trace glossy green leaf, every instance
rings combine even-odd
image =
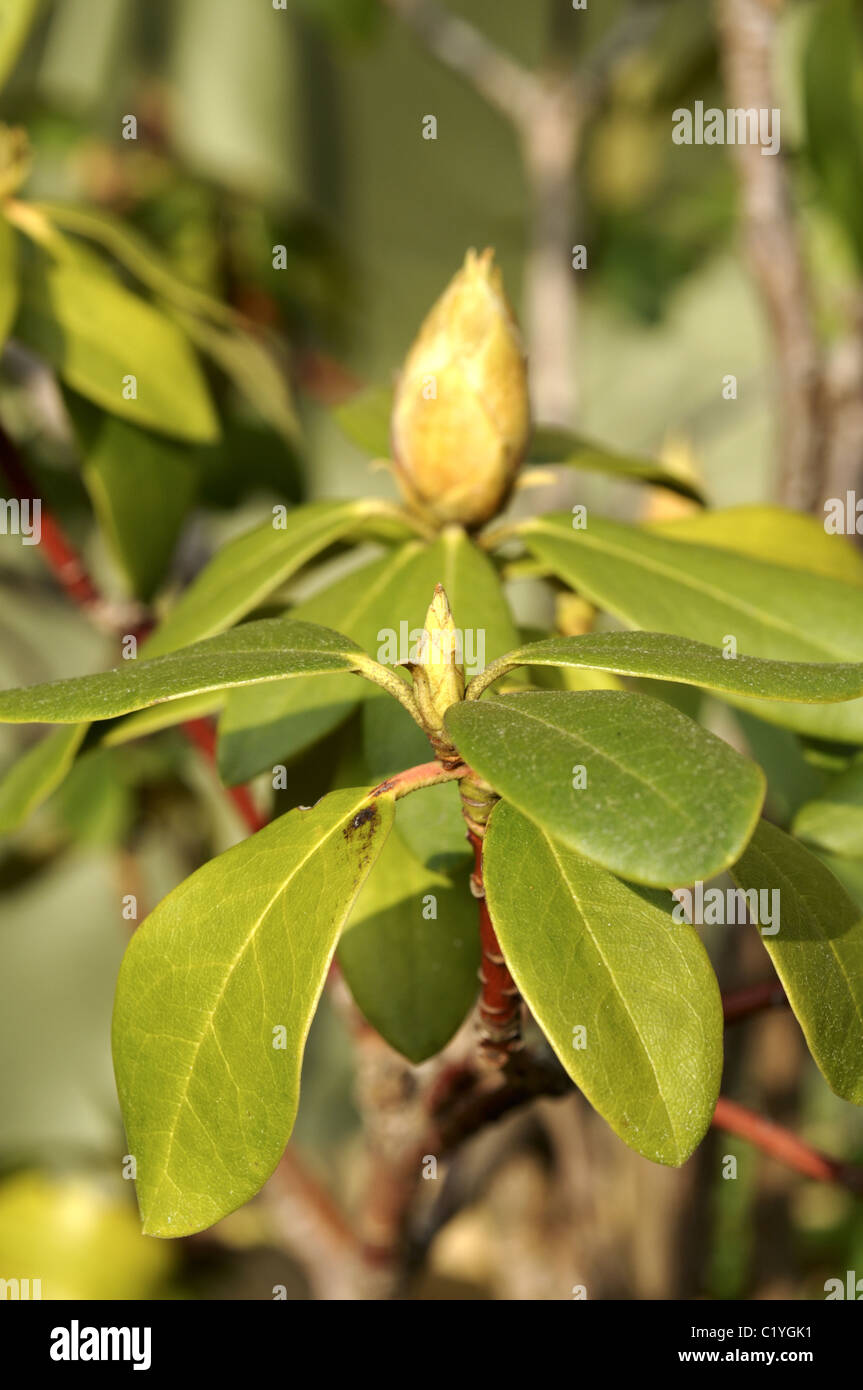
[[[733,635],[739,651],[766,659],[815,662],[863,661],[863,609],[859,587],[709,546],[667,539],[637,528],[590,515],[585,530],[574,530],[569,514],[534,518],[518,528],[527,546],[579,592],[632,627],[677,634],[720,648]],[[760,701],[746,706],[762,718],[803,733],[852,742],[863,742],[863,700],[819,707],[791,702]]]
[[[134,595],[148,602],[165,578],[183,523],[195,497],[198,483],[197,467],[183,445],[135,427],[109,415],[85,435],[83,476],[106,540]]]
[[[779,892],[779,930],[771,935],[762,933],[762,938],[813,1056],[830,1087],[844,1099],[863,1105],[863,913],[827,867],[813,854],[776,827],[762,821],[741,860],[731,871],[736,882],[744,891]]]
[[[833,702],[863,697],[863,663],[822,664],[765,660],[744,655],[726,658],[721,650],[689,639],[661,633],[634,631],[630,632],[591,633],[574,637],[553,637],[525,645],[512,653],[512,662],[526,665],[608,670],[618,674],[676,682],[743,696],[792,701]]]
[[[0,692],[0,722],[43,722],[70,723],[83,720],[108,719],[166,701],[243,684],[357,669],[359,649],[344,636],[313,624],[281,618],[250,623],[171,654],[147,660],[130,660],[106,672]]]
[[[745,504],[723,509],[698,511],[690,516],[648,523],[646,529],[652,533],[683,541],[721,548],[794,569],[803,570],[863,586],[863,557],[848,537],[826,533],[822,518],[777,506],[762,504]]]
[[[0,7],[0,86],[5,82],[17,61],[37,12],[41,0],[5,0]]]
[[[292,610],[297,617],[343,630],[366,651],[387,665],[406,659],[422,625],[437,582],[444,583],[457,626],[462,631],[465,660],[474,671],[513,645],[517,637],[494,565],[458,527],[450,527],[431,545],[414,541],[344,577]],[[225,781],[241,781],[288,758],[339,725],[360,699],[375,699],[375,691],[357,682],[330,679],[290,688],[238,692],[230,697],[220,724],[219,767]]]
[[[390,422],[393,405],[393,390],[388,386],[372,386],[356,393],[335,409],[334,415],[346,436],[363,451],[375,458],[388,458],[391,452],[390,433]]]
[[[97,405],[137,425],[196,442],[211,442],[218,437],[219,427],[204,377],[193,351],[181,330],[158,310],[91,265],[67,259],[52,263],[41,257],[25,278],[23,305],[15,333],[56,368],[65,382]],[[137,397],[128,400],[124,392],[127,377],[135,376]]]
[[[393,822],[393,802],[384,797],[371,802],[366,791],[352,789],[329,794],[310,810],[296,809],[198,870],[159,904],[131,939],[118,979],[113,1028],[114,1064],[129,1146],[137,1164],[137,1190],[146,1234],[178,1237],[206,1228],[253,1196],[272,1173],[288,1140],[297,1111],[303,1048],[341,928]]]
[[[183,280],[175,271],[170,262],[133,228],[104,210],[53,202],[38,202],[33,205],[55,226],[98,244],[119,262],[146,287],[179,309],[225,326],[231,326],[238,322],[238,316],[230,307]]]
[[[623,1141],[650,1160],[676,1166],[684,1162],[703,1138],[715,1107],[722,1067],[722,1010],[717,981],[695,928],[672,922],[670,896],[634,887],[589,863],[503,802],[492,812],[484,852],[484,877],[489,908],[505,959],[520,991],[568,1074]]]
[[[821,795],[802,806],[795,817],[793,829],[795,835],[818,848],[837,855],[863,859],[863,761],[858,761],[847,770],[831,780]]]
[[[86,724],[59,727],[42,738],[9,768],[0,781],[0,832],[8,832],[18,828],[63,780],[71,767],[88,728]]]
[[[563,465],[663,487],[695,501],[703,501],[703,494],[696,478],[673,470],[658,460],[613,450],[562,428],[550,426],[537,426],[529,447],[526,461],[528,465]]]
[[[264,420],[289,441],[297,440],[299,427],[288,380],[286,364],[280,364],[264,340],[243,326],[221,327],[176,308],[172,313],[193,343],[214,362],[258,412]]]
[[[314,557],[361,525],[364,518],[375,513],[375,502],[349,501],[313,503],[288,512],[283,526],[274,526],[272,519],[242,534],[222,547],[195,580],[146,643],[146,656],[162,655],[219,632],[239,621]]]
[[[440,1052],[462,1023],[476,998],[479,949],[476,900],[471,895],[466,870],[458,880],[425,867],[396,832],[388,841],[362,889],[339,944],[338,959],[355,1002],[369,1022],[393,1048],[417,1064]],[[424,790],[399,805],[398,822],[403,808],[427,795]]]
[[[447,712],[446,725],[464,759],[503,796],[544,830],[595,863],[634,881],[661,887],[676,887],[714,876],[739,857],[757,821],[765,792],[761,770],[719,739],[659,699],[626,692],[602,691],[577,693],[532,691],[455,705]]]
[[[17,314],[19,300],[18,251],[16,232],[6,219],[0,214],[0,351],[9,336]]]

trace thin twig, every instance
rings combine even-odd
[[[744,232],[749,259],[771,327],[779,381],[781,434],[779,497],[786,505],[806,511],[818,508],[822,493],[826,443],[822,362],[811,307],[810,289],[794,214],[790,185],[782,153],[764,154],[760,144],[745,141],[732,146],[741,181]],[[731,108],[770,112],[776,108],[772,77],[778,8],[774,0],[718,0],[718,29],[722,67]]]
[[[468,829],[468,838],[474,851],[475,867],[471,879],[471,890],[478,904],[481,957],[479,976],[482,988],[478,1008],[481,1036],[480,1045],[485,1059],[497,1067],[506,1067],[512,1055],[522,1049],[521,1024],[521,996],[505,961],[491,918],[485,894],[483,874],[483,839],[473,827]]]
[[[426,49],[445,66],[460,75],[508,120],[523,128],[532,117],[539,91],[539,83],[533,74],[495,44],[471,24],[453,15],[434,0],[383,0],[384,4],[412,30]]]
[[[863,1195],[863,1168],[833,1159],[803,1141],[789,1131],[742,1105],[725,1097],[719,1097],[712,1122],[714,1127],[744,1139],[762,1152],[772,1157],[785,1166],[809,1178],[842,1186],[852,1193]]]

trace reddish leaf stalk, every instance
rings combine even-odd
[[[831,1158],[808,1144],[787,1130],[735,1101],[719,1097],[712,1122],[714,1127],[742,1138],[787,1167],[811,1179],[840,1185],[852,1192],[863,1195],[863,1169]]]

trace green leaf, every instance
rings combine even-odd
[[[17,236],[15,230],[5,218],[0,214],[0,351],[6,342],[16,318],[19,300],[18,253]]]
[[[36,15],[41,0],[5,0],[0,9],[0,87],[5,83],[17,61]]]
[[[503,802],[492,813],[484,849],[484,876],[489,909],[506,962],[524,999],[568,1074],[610,1126],[631,1147],[652,1161],[678,1166],[690,1156],[709,1126],[718,1093],[722,1067],[722,1010],[717,982],[702,943],[693,927],[673,922],[669,896],[637,888],[592,865]]]
[[[202,372],[188,341],[179,328],[152,306],[91,266],[67,259],[52,263],[40,256],[25,280],[24,300],[16,334],[55,367],[67,384],[97,405],[137,425],[196,442],[210,443],[218,437],[219,426]],[[123,392],[129,375],[136,377],[136,399],[127,399]]]
[[[522,646],[511,654],[512,664],[609,670],[617,674],[658,679],[697,686],[747,697],[764,697],[776,700],[826,702],[848,700],[863,696],[863,663],[832,664],[773,661],[742,655],[727,659],[721,650],[687,639],[658,632],[629,632],[592,633],[574,637],[554,637]]]
[[[373,386],[359,391],[334,410],[334,416],[346,436],[363,451],[375,458],[388,458],[391,452],[390,433],[390,422],[393,405],[393,389],[385,386]]]
[[[352,573],[293,610],[294,616],[343,630],[365,650],[389,665],[408,656],[412,643],[411,632],[421,629],[437,582],[445,585],[457,627],[463,632],[465,658],[478,658],[472,670],[506,651],[517,639],[496,569],[459,527],[450,527],[431,545],[414,541]],[[290,687],[238,692],[230,697],[220,724],[219,768],[226,782],[244,781],[264,769],[284,761],[340,724],[360,700],[374,698],[376,693],[358,682],[329,679],[325,682],[306,682],[304,688]]]
[[[184,521],[194,499],[198,483],[197,467],[185,448],[178,443],[137,428],[117,418],[103,417],[94,430],[85,432],[83,477],[106,540],[132,591],[140,600],[149,601],[165,578]]]
[[[0,780],[0,833],[16,830],[65,778],[87,731],[87,724],[60,727],[45,736],[16,761]]]
[[[853,248],[859,265],[863,265],[863,209],[859,195],[863,174],[863,102],[859,79],[863,42],[857,7],[848,0],[827,0],[812,11],[812,22],[804,57],[803,80],[807,130],[806,152],[820,186],[820,196],[843,228]]]
[[[663,487],[695,501],[703,502],[704,496],[696,478],[671,469],[659,461],[648,458],[612,450],[567,430],[552,426],[536,426],[525,462],[529,465],[563,465]]]
[[[289,441],[295,441],[299,434],[299,426],[288,381],[286,365],[280,365],[263,340],[244,327],[238,325],[228,328],[219,327],[175,308],[172,313],[193,343],[212,360],[256,409],[263,419]]]
[[[224,704],[228,694],[224,691],[207,691],[200,694],[176,699],[164,704],[151,706],[103,726],[100,741],[100,746],[111,747],[120,746],[155,732],[175,727],[189,720],[205,717],[218,712]]]
[[[376,502],[348,501],[315,503],[288,511],[283,528],[274,526],[272,519],[235,538],[218,551],[149,639],[145,649],[147,657],[161,655],[222,631],[240,620],[319,553],[360,526],[365,518],[376,513]]]
[[[303,1048],[342,926],[393,822],[393,802],[385,797],[371,802],[366,791],[352,789],[329,794],[310,810],[296,809],[204,866],[165,898],[131,939],[118,979],[113,1028],[115,1070],[130,1152],[136,1157],[138,1197],[146,1234],[179,1237],[205,1228],[249,1200],[272,1173],[288,1140],[297,1111]]]
[[[626,692],[602,691],[577,693],[532,691],[455,705],[447,713],[445,724],[463,758],[502,796],[550,834],[595,863],[621,876],[656,887],[676,887],[712,877],[739,857],[757,821],[764,796],[764,779],[759,769],[719,739],[659,699]]]
[[[767,659],[816,662],[851,662],[863,659],[860,587],[715,548],[652,535],[642,529],[590,516],[585,530],[573,530],[570,515],[547,516],[526,521],[518,529],[526,544],[562,578],[592,602],[604,608],[630,626],[676,634],[719,647],[732,635],[741,651]],[[818,707],[790,702],[747,702],[747,709],[768,721],[816,736],[863,743],[863,700]]]
[[[343,635],[312,624],[279,617],[251,623],[170,654],[148,660],[130,660],[107,672],[46,683],[0,693],[0,722],[47,722],[66,723],[113,718],[158,703],[238,685],[339,671],[357,671],[359,649]]]
[[[774,935],[761,935],[814,1059],[831,1088],[844,1099],[863,1105],[863,913],[827,867],[820,860],[775,826],[762,822],[732,875],[742,890],[779,893],[779,930]]]
[[[352,994],[363,1015],[392,1047],[416,1064],[440,1052],[461,1025],[476,999],[479,950],[476,901],[469,891],[467,872],[458,881],[426,867],[408,848],[398,833],[392,834],[361,891],[339,944],[338,959]],[[399,805],[399,824],[403,808],[426,797],[425,790]]]
[[[651,533],[701,545],[712,546],[790,568],[814,573],[863,586],[863,557],[848,537],[826,533],[822,518],[772,505],[745,504],[724,509],[700,511],[689,516],[647,524],[646,529]]]
[[[183,280],[175,271],[168,260],[151,246],[138,232],[107,212],[63,203],[39,202],[32,205],[56,226],[98,244],[118,261],[145,286],[177,308],[224,326],[231,326],[239,322],[238,316],[230,307]]]
[[[831,780],[822,794],[800,808],[793,823],[794,834],[817,848],[837,855],[863,859],[863,761],[858,761],[845,772]]]

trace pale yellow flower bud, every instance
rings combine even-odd
[[[426,730],[439,752],[451,752],[451,745],[443,737],[443,718],[450,705],[463,700],[465,688],[464,668],[462,663],[461,636],[456,629],[446,594],[442,586],[438,584],[427,613],[417,662],[411,665],[416,702]]]
[[[397,477],[406,500],[435,520],[477,527],[495,515],[506,502],[529,441],[530,423],[526,366],[519,331],[491,249],[479,255],[469,250],[463,266],[428,315],[406,359],[396,391],[392,419],[392,439]]]

